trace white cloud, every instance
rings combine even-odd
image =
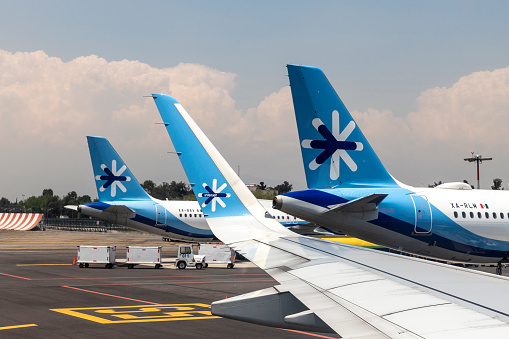
[[[434,88],[423,92],[417,100],[418,110],[403,117],[398,117],[388,111],[369,110],[363,113],[355,112],[355,116],[368,139],[396,177],[404,177],[411,184],[419,184],[419,180],[425,184],[440,180],[462,180],[468,177],[473,183],[475,170],[464,163],[463,158],[469,157],[471,151],[493,156],[497,162],[490,167],[485,166],[486,173],[485,188],[495,176],[503,177],[505,173],[501,171],[508,166],[507,156],[509,108],[509,67],[492,71],[476,72],[461,78],[449,88]]]
[[[252,152],[265,148],[259,144],[270,145],[275,153],[278,149],[276,141],[281,133],[288,132],[283,126],[291,111],[290,97],[287,89],[272,95],[257,108],[244,112],[237,109],[230,93],[235,87],[235,74],[218,71],[202,65],[182,63],[172,68],[158,69],[137,61],[108,61],[95,55],[80,57],[66,63],[41,51],[30,53],[11,53],[0,50],[0,149],[4,158],[8,158],[13,166],[5,167],[1,175],[15,179],[2,185],[0,194],[14,200],[15,196],[40,194],[43,188],[53,188],[60,196],[74,189],[80,194],[96,195],[93,184],[85,138],[86,135],[100,135],[108,138],[140,180],[151,179],[157,182],[172,180],[185,180],[178,160],[167,153],[171,148],[168,135],[160,123],[160,118],[152,99],[142,97],[154,93],[167,93],[176,97],[223,153],[234,154],[237,164],[258,156]],[[250,163],[245,168],[256,166]]]
[[[304,188],[304,178],[289,87],[284,87],[266,97],[255,107],[245,111],[237,109],[231,93],[235,88],[236,74],[223,72],[201,65],[182,63],[174,67],[161,69],[136,61],[124,60],[111,62],[94,55],[82,57],[66,62],[39,51],[31,53],[11,53],[0,50],[0,148],[2,158],[0,195],[12,199],[41,194],[43,188],[52,188],[60,196],[71,190],[96,196],[85,135],[107,136],[139,180],[151,179],[157,182],[186,179],[177,158],[165,152],[171,150],[168,134],[160,124],[160,118],[152,99],[142,97],[154,93],[169,93],[179,100],[234,168],[241,164],[241,176],[248,182],[266,181],[271,185],[288,180],[298,188]],[[506,146],[508,137],[507,117],[509,110],[509,67],[493,71],[478,72],[462,77],[450,88],[435,88],[424,91],[417,100],[419,110],[399,117],[388,110],[369,109],[365,112],[353,112],[354,117],[375,150],[393,175],[404,182],[416,185],[441,180],[474,179],[474,169],[461,160],[473,151],[484,152],[497,160],[494,168],[499,170],[508,166]],[[490,173],[490,167],[484,166],[486,178],[505,175]]]

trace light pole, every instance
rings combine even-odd
[[[480,155],[475,155],[474,157],[474,152],[471,152],[472,156],[473,157],[467,158],[466,158],[463,160],[470,162],[474,162],[474,160],[477,164],[477,189],[480,189],[480,183],[479,168],[479,164],[483,162],[481,161],[485,161],[492,160],[492,158],[484,158]]]

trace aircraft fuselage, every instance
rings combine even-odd
[[[438,188],[390,187],[371,188],[343,188],[312,190],[288,193],[282,196],[280,210],[317,224],[336,232],[341,231],[351,236],[404,252],[454,262],[495,263],[505,259],[509,249],[509,196],[507,192],[501,191],[445,189]],[[379,204],[376,213],[359,211],[331,211],[336,207],[374,193],[388,194]]]

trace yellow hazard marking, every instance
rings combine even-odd
[[[150,305],[125,306],[105,307],[73,308],[51,309],[53,311],[95,322],[103,324],[142,322],[168,321],[187,320],[194,320],[220,318],[211,314],[210,309],[210,305],[198,303],[196,304],[172,304]]]
[[[10,326],[0,327],[0,330],[5,330],[10,329],[21,328],[28,327],[39,326],[36,324],[26,324],[24,325],[18,325]]]

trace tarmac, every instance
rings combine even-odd
[[[262,270],[247,261],[237,262],[234,269],[227,269],[225,265],[211,265],[206,269],[199,270],[192,268],[181,270],[175,268],[173,261],[177,253],[178,243],[165,242],[158,236],[133,232],[114,232],[102,233],[55,231],[18,231],[0,230],[0,337],[5,338],[88,338],[92,337],[127,338],[147,337],[220,338],[338,338],[338,335],[295,331],[267,327],[211,316],[210,304],[214,301],[273,286],[277,283]],[[72,263],[77,255],[77,245],[116,246],[116,256],[119,262],[111,269],[106,269],[104,264],[90,264],[90,268],[80,268]],[[163,268],[155,270],[154,265],[137,265],[131,270],[122,262],[126,255],[126,246],[162,246]],[[472,268],[491,273],[495,273],[495,266]],[[509,269],[505,268],[503,274],[509,276]]]
[[[92,337],[127,338],[149,337],[214,338],[339,338],[335,335],[284,330],[215,317],[210,314],[210,304],[214,301],[273,286],[277,283],[262,270],[247,262],[238,262],[233,269],[227,269],[225,265],[211,265],[206,269],[199,270],[192,268],[181,270],[175,268],[172,262],[177,253],[178,243],[163,242],[159,236],[134,232],[114,232],[102,233],[55,231],[32,231],[28,232],[1,230],[0,238],[0,337],[5,338],[88,338]],[[121,262],[107,270],[103,264],[90,264],[90,268],[80,268],[72,263],[77,255],[77,245],[116,246],[116,256],[120,261],[126,257],[126,246],[162,246],[163,268],[155,270],[154,265],[138,265],[131,269]]]

